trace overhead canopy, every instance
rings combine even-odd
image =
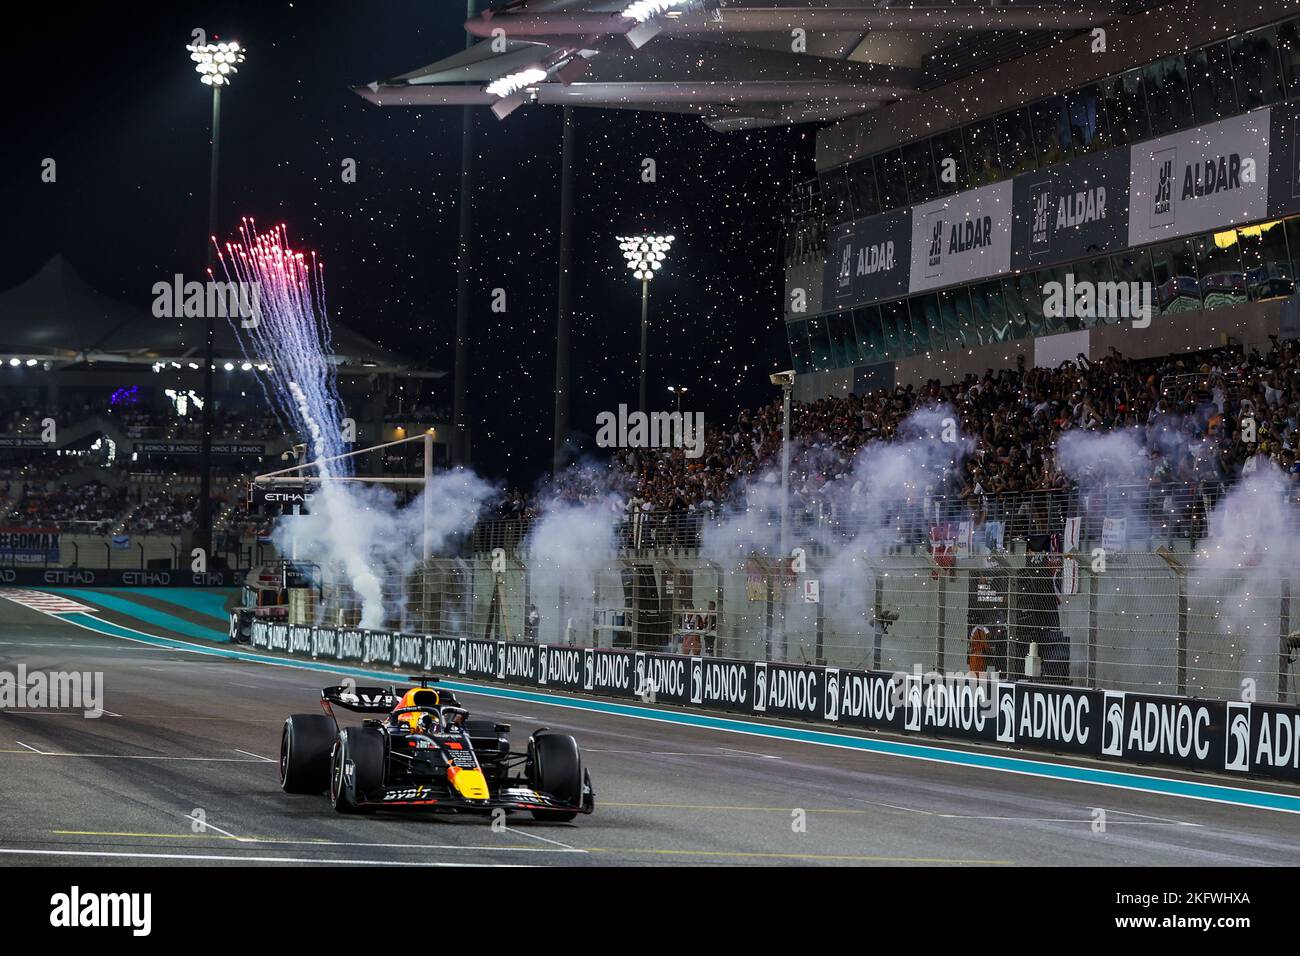
[[[193,359],[203,355],[207,322],[202,318],[158,318],[150,311],[107,297],[85,282],[66,258],[58,254],[24,283],[0,293],[0,357],[30,358],[65,365],[87,362],[132,362],[148,364],[163,360]],[[385,349],[335,322],[332,327],[332,343],[336,359],[341,366],[397,372],[414,372],[418,367],[411,359]],[[219,318],[215,324],[214,352],[218,359],[243,360],[244,354],[227,319]]]
[[[430,65],[355,89],[364,98],[384,106],[489,105],[500,119],[525,102],[698,114],[715,128],[725,130],[837,120],[951,80],[951,65],[933,54],[960,42],[965,66],[973,73],[1008,57],[1008,43],[980,43],[1017,33],[1043,45],[1060,35],[1104,23],[1133,4],[1124,0],[970,0],[925,6],[891,6],[892,0],[517,0],[468,20],[466,30],[481,40],[465,50]]]

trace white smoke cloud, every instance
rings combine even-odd
[[[403,506],[387,486],[329,482],[321,485],[310,514],[282,517],[273,531],[273,540],[280,552],[301,561],[315,563],[326,569],[341,567],[361,604],[360,627],[382,628],[388,618],[399,617],[405,595],[401,583],[421,561],[424,545],[424,502],[427,495],[430,502],[429,538],[431,554],[445,553],[455,537],[470,531],[497,490],[493,485],[466,469],[436,472],[425,490]]]

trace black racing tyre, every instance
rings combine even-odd
[[[327,790],[329,783],[331,749],[336,735],[335,723],[324,714],[295,714],[286,719],[282,732],[279,763],[280,786],[285,792],[299,794],[319,794]]]
[[[548,733],[535,736],[529,742],[529,771],[531,784],[537,790],[574,805],[581,804],[583,778],[580,752],[575,738],[569,735]],[[531,812],[537,820],[566,822],[577,817],[577,811],[535,810]]]
[[[360,804],[364,796],[378,794],[383,788],[385,755],[383,734],[376,727],[351,727],[340,730],[332,752],[329,773],[329,788],[331,803],[339,813],[353,813],[372,812],[376,807]],[[346,778],[345,767],[350,760],[353,771],[351,781]]]

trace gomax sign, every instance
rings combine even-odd
[[[1128,245],[1135,246],[1267,218],[1268,212],[1271,115],[1267,108],[1139,144],[1130,149],[1130,205]]]
[[[912,211],[911,256],[909,291],[916,292],[985,278],[1009,271],[1013,209],[1013,182],[1008,180],[914,207]]]
[[[1055,166],[1036,174],[1023,175],[1014,179],[1014,219],[1012,229],[1012,269],[1023,270],[1080,259],[1122,248],[1126,242],[1129,177],[1129,158],[1126,150],[1111,150],[1103,153]]]
[[[827,309],[848,307],[858,304],[897,297],[907,293],[911,235],[909,210],[903,209],[839,225],[830,230],[824,267],[823,304]]]

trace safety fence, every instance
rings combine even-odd
[[[997,671],[1013,679],[1034,678],[1078,686],[1234,700],[1300,701],[1300,605],[1300,568],[1279,571],[1263,566],[1221,567],[1209,555],[1185,549],[1062,555],[1033,552],[937,562],[927,553],[880,555],[858,554],[780,562],[755,553],[725,561],[678,555],[589,554],[583,567],[557,567],[542,561],[502,557],[435,559],[408,573],[385,577],[369,607],[341,567],[322,569],[317,593],[296,604],[292,623],[372,627],[470,638],[813,664],[872,670]]]
[[[588,648],[380,630],[251,621],[245,635],[255,648],[300,657],[422,671],[544,690],[815,722],[819,724],[969,740],[1092,757],[1296,781],[1300,779],[1300,708],[1255,702],[1210,700],[1016,681],[994,673],[941,674],[937,672],[865,670],[780,662],[726,659],[615,648]]]

